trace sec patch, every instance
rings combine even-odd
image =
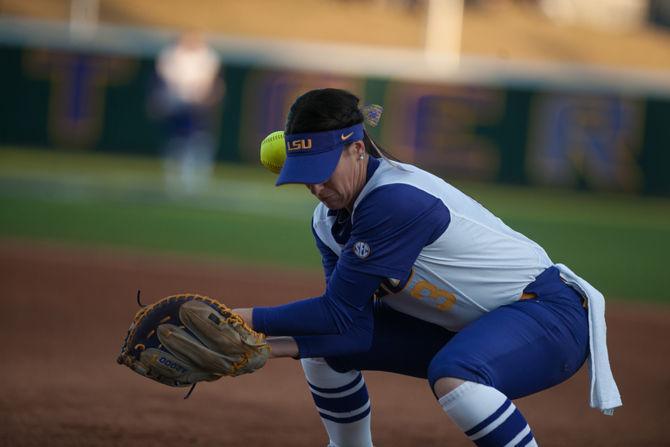
[[[361,241],[357,241],[353,246],[353,251],[359,258],[364,259],[368,257],[370,255],[371,251],[369,245],[365,242]]]

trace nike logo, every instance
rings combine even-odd
[[[354,134],[354,132],[352,132],[346,135],[342,134],[341,136],[341,139],[342,141],[346,140]]]

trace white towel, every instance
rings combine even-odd
[[[590,380],[590,406],[599,409],[606,415],[612,415],[616,407],[622,406],[622,401],[611,371],[606,341],[605,302],[604,297],[601,293],[586,281],[574,273],[566,266],[562,264],[555,264],[565,282],[579,291],[588,301],[589,340],[590,346],[589,364]]]

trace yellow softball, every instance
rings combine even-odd
[[[286,156],[286,152],[284,136],[284,131],[280,130],[271,133],[262,140],[260,148],[260,160],[261,164],[273,173],[279,173],[283,166]]]

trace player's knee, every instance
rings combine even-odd
[[[439,399],[448,394],[457,388],[465,382],[464,380],[452,377],[443,377],[438,379],[433,386],[433,391],[436,397]]]
[[[438,398],[448,393],[457,387],[465,381],[469,381],[486,385],[493,386],[486,368],[481,366],[473,359],[467,356],[459,356],[445,355],[445,353],[438,353],[432,360],[428,367],[427,375],[430,386],[434,393]]]
[[[427,373],[427,377],[431,388],[436,396],[441,397],[436,387],[438,383],[444,384],[445,379],[451,378],[448,372],[450,368],[449,362],[446,361],[439,358],[439,354],[434,358],[433,358],[428,367]]]

